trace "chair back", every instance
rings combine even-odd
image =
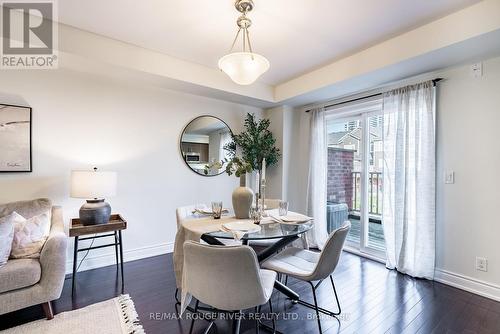
[[[341,227],[332,232],[327,240],[323,249],[320,255],[320,257],[315,269],[309,279],[312,280],[319,280],[327,278],[329,275],[333,273],[337,266],[339,261],[347,235],[351,227],[351,223],[347,220]]]
[[[271,209],[275,209],[279,208],[279,202],[282,200],[278,199],[265,199],[264,201],[266,208],[266,209],[270,210]]]
[[[196,205],[192,204],[194,205],[191,205],[179,207],[176,209],[177,229],[178,229],[182,220],[184,220],[193,215],[194,210],[196,209]]]
[[[203,303],[220,310],[231,311],[246,309],[267,303],[269,296],[267,296],[261,281],[259,266],[255,252],[248,246],[210,246],[187,240],[184,244],[184,259],[183,284],[186,291]]]

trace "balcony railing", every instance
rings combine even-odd
[[[370,215],[382,215],[382,173],[380,172],[369,172],[368,189],[368,206]],[[352,172],[353,183],[352,211],[359,211],[361,207],[361,172]]]

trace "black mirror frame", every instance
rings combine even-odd
[[[229,130],[231,134],[232,137],[234,135],[233,134],[232,130],[226,122],[220,118],[216,116],[205,114],[196,117],[190,120],[183,128],[180,135],[179,142],[179,153],[182,159],[188,168],[190,170],[197,175],[205,177],[213,177],[218,176],[226,172],[225,171],[224,168],[220,173],[216,174],[210,175],[201,174],[191,168],[188,163],[185,159],[182,152],[182,138],[188,126],[192,123],[198,119],[205,117],[209,117],[214,118],[218,120],[224,124]]]

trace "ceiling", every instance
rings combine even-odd
[[[271,69],[260,78],[263,83],[274,85],[278,84],[333,61],[351,54],[480,1],[476,0],[312,0],[254,0],[256,8],[250,15],[254,23],[250,30],[254,51],[266,56],[271,63]],[[236,32],[235,21],[238,15],[233,6],[234,0],[201,1],[185,0],[144,0],[139,2],[135,0],[59,0],[59,21],[72,26],[212,68],[216,68],[218,59],[227,52]]]

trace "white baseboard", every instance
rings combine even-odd
[[[442,269],[436,268],[434,280],[438,282],[458,288],[481,296],[498,301],[500,301],[500,286],[480,280],[467,276],[447,271]]]
[[[170,243],[165,243],[128,250],[124,250],[124,262],[132,261],[173,252],[174,242],[168,242]],[[115,254],[113,250],[111,253],[94,256],[90,254],[85,259],[79,268],[78,272],[116,264]],[[71,275],[73,262],[72,258],[67,262],[66,269],[66,273]],[[80,255],[79,260],[80,261],[82,255]]]
[[[436,268],[435,273],[434,280],[441,283],[491,299],[496,301],[500,301],[500,286],[495,284],[476,279],[471,277],[451,272],[440,268]],[[345,246],[344,250],[353,254],[371,259],[381,263],[385,263],[384,259],[365,253],[359,251],[359,250]]]

